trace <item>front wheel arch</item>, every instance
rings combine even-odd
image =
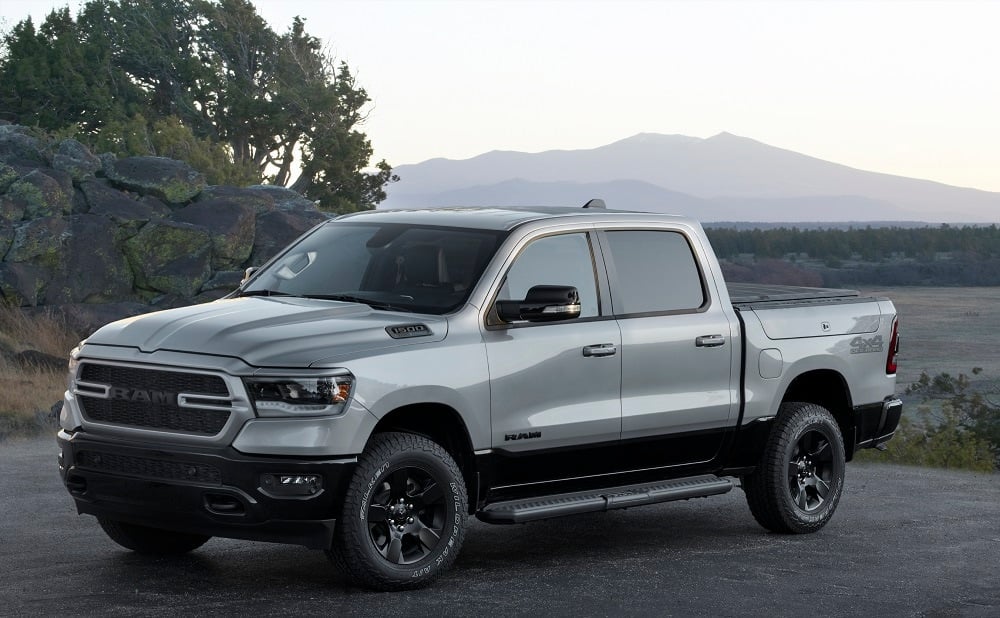
[[[397,408],[386,414],[379,420],[368,441],[368,445],[380,434],[390,432],[407,433],[422,436],[434,442],[444,448],[454,460],[461,471],[469,501],[469,515],[474,514],[479,501],[479,477],[475,454],[469,432],[461,414],[450,406],[440,403],[427,402],[407,405]]]

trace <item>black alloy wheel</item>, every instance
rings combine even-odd
[[[440,542],[446,519],[445,495],[440,486],[426,470],[414,467],[396,469],[384,480],[372,495],[368,507],[368,525],[371,541],[380,554],[391,564],[407,565],[415,563],[429,556]]]
[[[788,466],[788,485],[793,503],[804,512],[814,512],[824,504],[832,489],[834,470],[833,448],[829,439],[820,431],[809,431],[798,440]]]

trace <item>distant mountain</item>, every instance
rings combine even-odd
[[[575,205],[593,197],[604,198],[609,207],[686,214],[705,221],[724,220],[753,221],[837,221],[914,220],[956,222],[987,222],[1000,220],[1000,193],[955,187],[935,182],[860,170],[775,147],[751,139],[723,133],[707,139],[644,133],[598,148],[582,150],[557,150],[538,153],[495,151],[464,160],[435,159],[395,169],[402,180],[390,186],[384,208],[455,205]]]
[[[493,184],[447,190],[435,193],[400,193],[395,190],[396,185],[392,185],[391,208],[417,208],[429,205],[440,206],[486,205],[505,206],[531,205],[538,206],[565,206],[582,205],[595,196],[619,207],[627,203],[630,209],[658,212],[670,212],[671,208],[694,212],[714,212],[715,207],[710,201],[666,189],[647,182],[635,180],[617,180],[602,182],[536,182],[517,178]]]

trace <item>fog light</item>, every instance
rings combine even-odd
[[[278,474],[262,474],[261,479],[261,489],[266,493],[277,497],[286,496],[309,496],[317,494],[322,488],[322,477],[318,475]]]

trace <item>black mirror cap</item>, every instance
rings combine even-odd
[[[581,312],[578,289],[572,286],[540,285],[531,287],[523,301],[509,300],[501,300],[496,302],[497,315],[505,322],[525,321],[534,322],[556,321],[577,318]]]

